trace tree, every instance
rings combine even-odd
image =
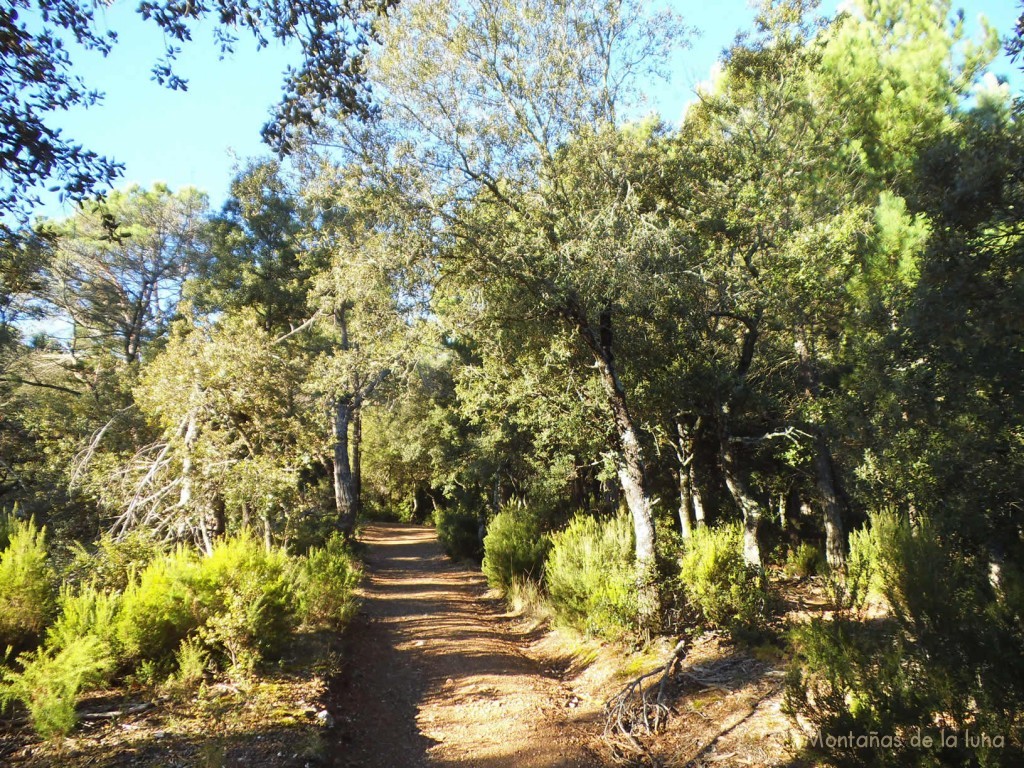
[[[311,274],[325,265],[315,263],[316,253],[303,249],[302,233],[309,226],[298,190],[276,160],[250,163],[232,182],[231,195],[220,214],[212,217],[209,224],[209,254],[196,278],[188,287],[187,294],[202,312],[236,312],[247,307],[256,312],[268,333],[285,333],[305,321],[311,312],[307,303]]]
[[[679,40],[679,25],[673,16],[648,14],[636,1],[531,2],[408,3],[381,29],[390,46],[368,61],[368,76],[381,84],[381,120],[364,132],[350,122],[341,126],[334,139],[370,164],[366,184],[396,184],[412,205],[424,208],[443,230],[436,238],[441,270],[465,275],[486,292],[488,303],[504,302],[504,311],[541,320],[546,333],[569,340],[583,350],[599,375],[615,436],[619,483],[635,524],[637,565],[648,581],[654,558],[653,500],[645,476],[643,440],[631,411],[615,349],[618,318],[642,310],[636,297],[656,291],[657,267],[669,247],[633,177],[653,173],[659,138],[657,128],[620,132],[621,122],[635,100],[637,79],[656,71],[663,55]]]
[[[49,183],[67,199],[83,201],[107,186],[118,176],[123,167],[69,140],[51,123],[56,112],[95,105],[102,97],[75,75],[70,45],[105,56],[118,39],[115,31],[102,31],[96,23],[94,5],[89,2],[44,0],[9,0],[0,16],[0,116],[5,129],[0,141],[0,235],[4,241],[16,236],[14,222],[24,222],[38,198],[38,186]],[[297,42],[302,52],[302,65],[286,72],[282,102],[264,129],[264,138],[278,152],[290,151],[294,132],[315,123],[329,107],[338,107],[351,114],[367,118],[373,113],[362,61],[375,35],[375,22],[397,4],[397,0],[343,0],[316,2],[293,0],[284,3],[219,0],[181,4],[173,0],[144,0],[137,8],[142,17],[155,23],[170,40],[165,56],[153,65],[154,79],[172,88],[185,89],[188,83],[173,72],[173,62],[180,49],[175,44],[191,41],[194,30],[207,20],[214,19],[214,34],[223,53],[231,52],[237,41],[235,30],[250,31],[261,49],[272,39]]]
[[[315,174],[306,180],[305,195],[311,209],[318,212],[305,240],[308,251],[322,254],[326,267],[313,275],[309,301],[314,310],[312,329],[317,335],[319,351],[309,386],[326,400],[331,414],[333,443],[333,481],[338,524],[345,538],[353,535],[361,506],[361,410],[387,378],[399,373],[415,335],[415,322],[420,304],[419,263],[422,229],[409,221],[406,211],[388,194],[359,189],[350,178],[352,170],[315,158],[306,158],[309,165],[320,162]]]
[[[44,222],[40,229],[54,241],[47,298],[72,328],[72,353],[108,350],[129,363],[137,361],[144,345],[165,333],[177,307],[183,283],[197,268],[203,253],[201,234],[205,225],[206,196],[191,188],[175,193],[159,183],[150,192],[137,187],[113,193],[106,199],[85,205],[71,218],[58,222]]]

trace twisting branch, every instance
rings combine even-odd
[[[667,684],[688,652],[690,645],[689,637],[685,637],[678,642],[666,663],[659,668],[635,678],[607,701],[604,708],[605,716],[604,740],[611,748],[613,759],[623,764],[642,756],[654,768],[658,768],[659,763],[651,752],[636,735],[652,735],[664,728],[670,712],[666,697]],[[659,676],[658,682],[645,686],[645,682]]]

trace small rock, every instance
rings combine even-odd
[[[335,726],[335,721],[332,715],[325,709],[318,712],[316,716],[317,721],[323,726],[327,728],[331,728]]]

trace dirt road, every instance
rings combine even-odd
[[[601,763],[585,746],[595,728],[593,708],[577,701],[542,660],[527,656],[528,639],[496,602],[485,599],[486,583],[479,572],[450,562],[442,553],[432,529],[388,524],[368,525],[361,539],[369,546],[363,607],[348,630],[346,670],[332,685],[331,698],[335,716],[333,766],[349,768],[591,768]]]

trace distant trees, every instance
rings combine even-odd
[[[52,122],[54,112],[95,105],[102,96],[75,74],[70,43],[105,56],[117,42],[117,32],[104,30],[97,23],[91,3],[11,0],[0,18],[0,119],[5,127],[0,143],[0,235],[4,241],[14,236],[38,200],[38,187],[49,184],[65,198],[80,202],[105,189],[120,173],[122,166],[66,138]],[[188,84],[172,70],[180,43],[190,42],[199,23],[214,18],[214,37],[223,53],[233,50],[239,29],[251,33],[259,47],[266,47],[271,39],[295,41],[302,50],[302,64],[286,73],[282,103],[264,129],[265,140],[278,152],[290,151],[294,133],[309,127],[332,106],[366,118],[372,111],[362,61],[375,35],[375,22],[397,4],[397,0],[341,0],[325,3],[251,3],[228,0],[182,4],[146,0],[137,7],[140,15],[162,29],[169,41],[164,57],[153,64],[154,79],[170,88],[185,89]]]

